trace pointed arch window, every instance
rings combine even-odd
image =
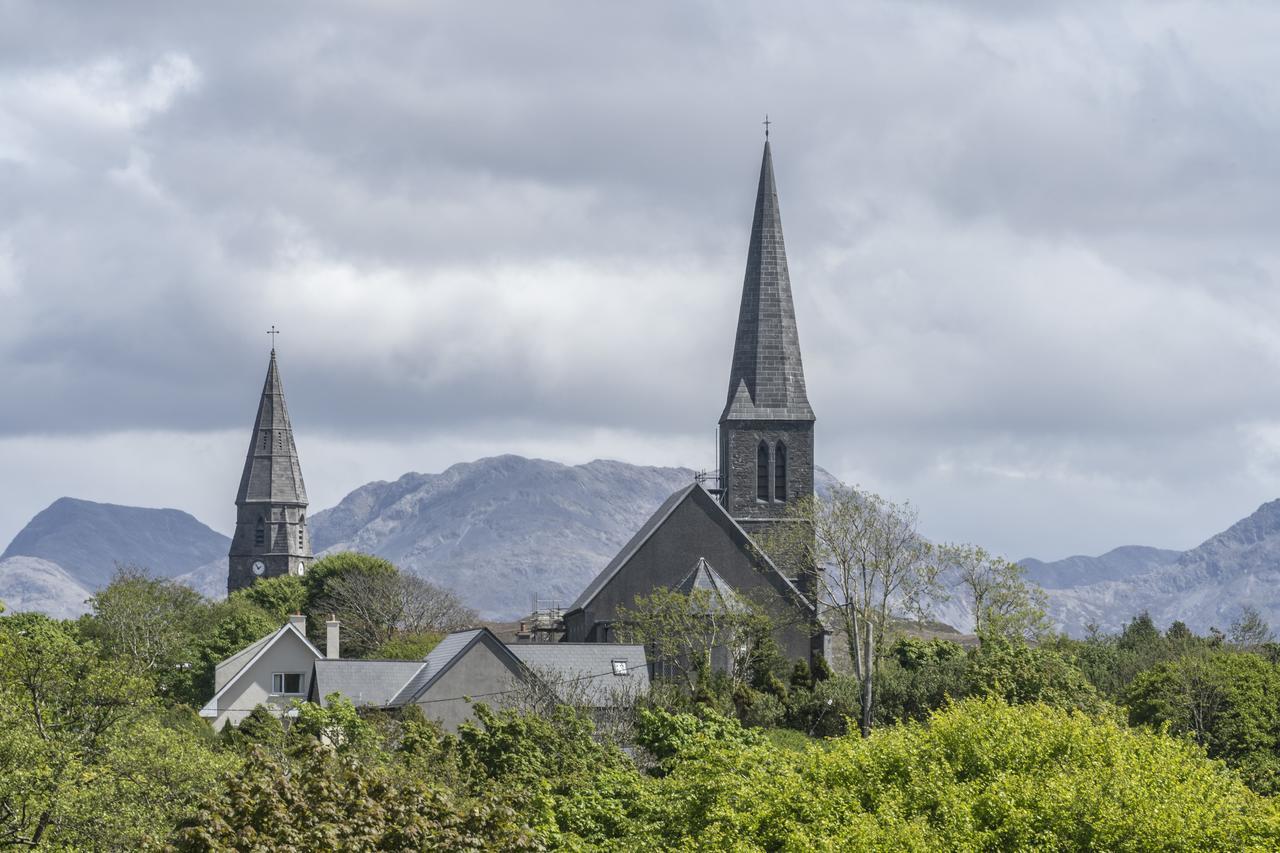
[[[757,457],[757,500],[764,501],[769,501],[769,481],[770,475],[769,466],[770,460],[769,448],[766,442],[762,441],[758,444]]]
[[[297,546],[300,553],[304,547],[304,536],[305,518],[300,515],[297,531]]]
[[[254,542],[255,546],[264,546],[266,533],[265,522],[263,518],[259,516],[255,527]]]
[[[775,470],[774,475],[774,493],[776,501],[783,502],[787,501],[787,453],[785,443],[779,440],[776,445],[774,459]]]

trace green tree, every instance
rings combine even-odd
[[[308,588],[301,577],[294,575],[281,575],[258,580],[246,588],[231,593],[230,599],[238,599],[255,606],[269,615],[280,624],[284,623],[291,614],[306,613],[308,609]]]
[[[1126,696],[1131,723],[1169,726],[1172,731],[1190,734],[1212,757],[1225,759],[1229,765],[1250,770],[1252,785],[1269,793],[1280,789],[1280,776],[1276,776],[1274,758],[1280,748],[1280,675],[1275,666],[1257,655],[1216,649],[1162,663],[1138,675]]]
[[[149,837],[163,836],[179,815],[189,811],[220,774],[232,767],[233,758],[215,753],[207,726],[185,710],[163,710],[152,697],[153,682],[128,659],[105,661],[93,641],[81,641],[72,629],[39,615],[29,613],[0,618],[0,846],[119,850],[135,850]]]
[[[970,653],[966,669],[968,694],[979,696],[996,696],[1011,704],[1044,703],[1059,707],[1093,711],[1102,710],[1102,699],[1073,660],[1050,648],[1032,647],[1021,641],[1011,641],[1003,636],[985,639],[979,648]]]
[[[1051,628],[1045,611],[1047,597],[1043,589],[1026,581],[1026,569],[1018,564],[990,554],[978,546],[952,544],[941,547],[939,559],[958,584],[974,616],[975,631],[979,636],[998,635],[1036,641],[1048,634]]]
[[[153,578],[146,570],[136,566],[118,567],[110,583],[89,600],[94,614],[82,621],[83,631],[95,640],[105,655],[130,661],[139,670],[147,673],[154,679],[160,695],[189,702],[192,662],[197,653],[198,638],[207,624],[207,607],[203,597],[190,588],[166,579]]]
[[[646,645],[651,661],[660,673],[679,682],[691,694],[708,685],[713,671],[722,672],[728,691],[730,695],[740,686],[750,683],[762,661],[769,660],[774,624],[763,608],[744,597],[725,599],[706,589],[695,589],[687,593],[669,589],[657,589],[647,595],[637,596],[632,606],[617,610],[619,640]]]
[[[520,796],[471,798],[423,780],[390,773],[386,768],[334,753],[316,742],[290,763],[261,750],[254,751],[243,772],[230,777],[205,806],[182,823],[172,837],[170,849],[178,851],[267,850],[545,850],[537,831],[522,818],[517,806],[523,806]]]
[[[793,502],[787,511],[791,524],[776,525],[772,533],[762,538],[761,546],[766,553],[798,554],[803,563],[817,567],[818,596],[847,645],[852,671],[862,684],[861,727],[864,735],[869,735],[874,717],[874,670],[886,650],[895,606],[923,616],[931,599],[941,595],[940,570],[931,546],[918,532],[918,512],[909,504],[896,504],[871,492],[840,486],[823,500],[812,497]]]

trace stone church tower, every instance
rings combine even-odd
[[[766,137],[753,221],[726,404],[719,422],[721,502],[727,511],[749,534],[761,533],[786,515],[789,504],[814,493],[814,414],[807,397],[769,142]],[[791,566],[793,578],[804,573]]]
[[[259,406],[236,500],[237,522],[229,553],[228,592],[244,588],[258,579],[289,574],[302,575],[313,558],[305,517],[308,503],[273,347]]]

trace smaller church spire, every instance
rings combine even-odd
[[[238,505],[246,503],[288,504],[306,506],[307,499],[291,425],[285,402],[276,353],[273,347],[255,421],[250,447],[247,454],[236,501]]]

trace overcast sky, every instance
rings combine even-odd
[[[234,524],[233,501],[275,323],[283,378],[314,511],[363,483],[509,451],[577,463],[599,457],[704,468],[713,465],[713,428],[723,405],[766,111],[772,120],[775,163],[820,464],[846,480],[917,505],[931,537],[978,542],[1012,557],[1097,553],[1127,543],[1189,548],[1280,493],[1280,5],[1272,3],[750,3],[219,2],[201,4],[0,0],[0,545],[57,496],[186,509],[223,532]]]

